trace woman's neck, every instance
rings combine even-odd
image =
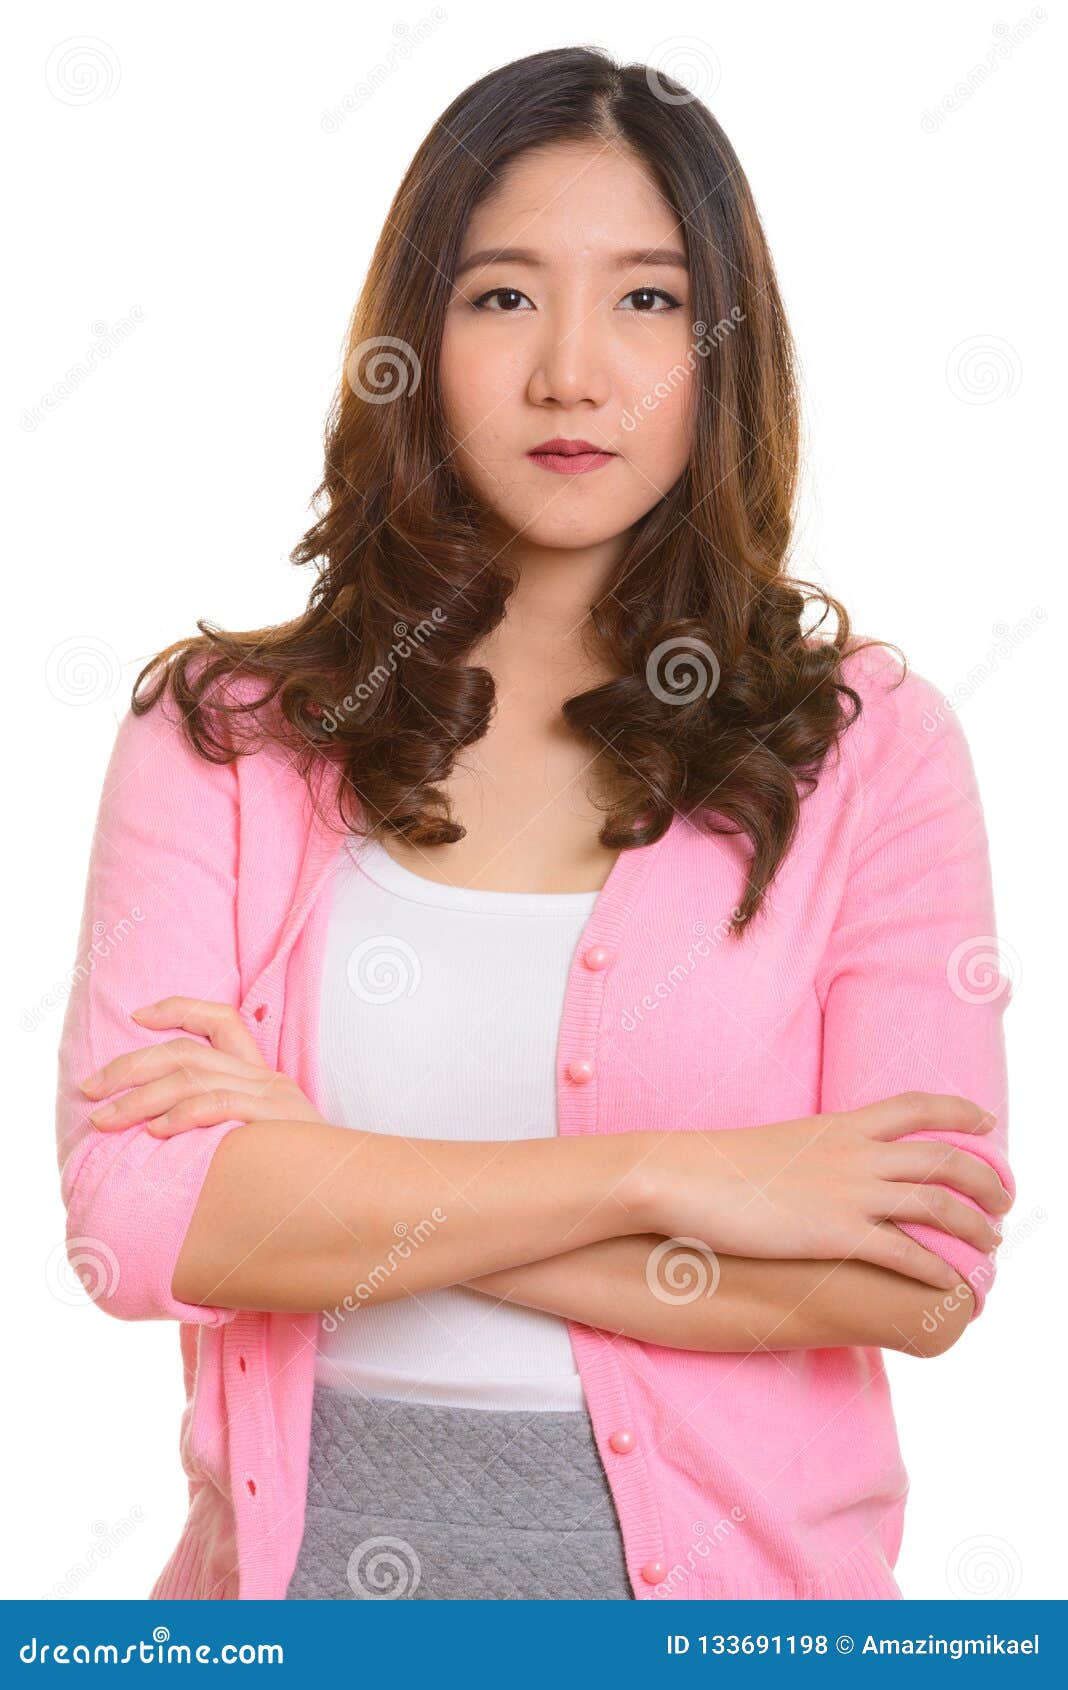
[[[596,646],[589,620],[590,607],[601,596],[622,552],[622,536],[599,546],[573,550],[549,549],[514,541],[504,554],[517,579],[502,622],[481,641],[468,660],[489,668],[496,682],[499,701],[510,692],[538,698],[555,710],[564,698],[593,686],[614,673]]]

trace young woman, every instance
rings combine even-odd
[[[895,1596],[906,1488],[880,1349],[940,1354],[981,1310],[1013,1181],[1005,1161],[1004,1009],[985,836],[968,746],[934,687],[850,632],[845,609],[786,575],[799,452],[794,358],[771,260],[741,165],[709,111],[667,79],[584,48],[540,53],[484,77],[450,105],[419,150],[394,200],[355,313],[342,385],[327,436],[322,514],[292,555],[318,568],[307,611],[283,628],[203,632],[160,653],[119,730],[95,832],[81,940],[108,961],[78,974],[61,1047],[59,1142],[73,1262],[109,1313],[179,1321],[189,1400],[181,1447],[192,1495],[188,1524],[152,1595],[353,1599]],[[813,598],[835,612],[835,634],[804,625]]]

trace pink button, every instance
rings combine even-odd
[[[586,950],[583,957],[584,965],[591,970],[601,970],[606,966],[609,960],[610,953],[604,946],[596,945]]]
[[[663,1562],[658,1560],[653,1560],[645,1564],[641,1569],[642,1579],[647,1583],[654,1585],[659,1583],[666,1577],[666,1569]]]
[[[582,1084],[587,1082],[593,1077],[594,1065],[589,1059],[574,1059],[567,1066],[567,1073],[571,1080],[577,1084]]]
[[[620,1429],[612,1434],[609,1440],[610,1447],[614,1451],[621,1454],[628,1453],[635,1447],[635,1439],[633,1433],[628,1429]]]

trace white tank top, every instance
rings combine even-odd
[[[324,957],[320,1011],[320,1071],[324,1116],[333,1124],[412,1137],[491,1142],[556,1134],[556,1049],[568,972],[598,892],[550,894],[485,891],[435,883],[398,864],[379,841],[350,836],[340,854]],[[336,1309],[322,1311],[315,1380],[362,1394],[493,1408],[580,1409],[585,1401],[565,1319],[455,1285],[380,1303],[369,1302],[367,1282]],[[399,1212],[391,1257],[373,1269],[379,1284],[430,1237],[443,1217]],[[441,1203],[447,1225],[448,1192]]]

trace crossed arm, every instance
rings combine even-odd
[[[972,1317],[974,1297],[965,1281],[951,1292],[941,1292],[886,1268],[859,1260],[785,1260],[719,1255],[716,1267],[682,1248],[675,1259],[676,1275],[666,1282],[652,1255],[665,1241],[652,1233],[607,1239],[547,1259],[482,1275],[464,1283],[488,1297],[526,1305],[611,1333],[675,1348],[743,1353],[761,1350],[869,1345],[925,1356],[941,1354],[959,1337]],[[667,1254],[660,1267],[667,1269],[672,1258]]]
[[[949,1147],[936,1168],[924,1163],[925,1139],[978,1151],[1011,1193],[1003,1118],[983,1149],[967,1122],[920,1119],[864,1149],[863,1167],[904,1199],[872,1210],[859,1185],[813,1260],[777,1224],[789,1211],[824,1222],[840,1165],[814,1155],[811,1175],[798,1185],[808,1151],[825,1143],[799,1122],[763,1127],[755,1142],[800,1126],[806,1152],[749,1157],[747,1183],[731,1168],[688,1169],[691,1132],[651,1135],[670,1149],[669,1204],[619,1206],[629,1152],[626,1133],[500,1144],[488,1165],[478,1144],[436,1143],[432,1168],[423,1144],[331,1126],[283,1095],[236,1010],[244,995],[235,939],[241,805],[235,765],[206,762],[190,749],[178,725],[157,711],[122,721],[101,799],[84,905],[80,950],[92,955],[94,933],[124,932],[135,908],[141,937],[116,948],[109,967],[79,967],[61,1039],[56,1135],[70,1239],[91,1239],[123,1272],[104,1275],[94,1300],[119,1319],[169,1318],[217,1326],[240,1310],[329,1308],[390,1251],[397,1214],[429,1214],[454,1191],[466,1194],[447,1226],[391,1282],[393,1295],[458,1283],[599,1329],[673,1347],[730,1351],[865,1344],[936,1354],[964,1330],[993,1281],[982,1224],[968,1230],[948,1189],[921,1203],[925,1183],[947,1182],[993,1218],[993,1190],[968,1184]],[[919,1084],[1001,1111],[1006,1091],[1002,982],[969,982],[970,936],[995,933],[985,835],[968,751],[953,713],[945,720],[933,688],[915,684],[907,699],[873,713],[854,759],[858,793],[877,780],[858,814],[847,882],[816,982],[823,1018],[818,1109],[837,1123]],[[686,1301],[657,1294],[647,1275],[650,1252],[666,1236],[693,1234],[715,1238],[720,1270],[716,1291]],[[887,1249],[887,1222],[865,1217],[892,1214],[908,1244],[962,1264],[933,1278],[916,1255],[907,1275]],[[107,1131],[97,1131],[88,1108],[127,1086],[129,1103]],[[782,1257],[748,1257],[760,1212]],[[189,995],[153,1017],[131,1013],[172,990],[178,979]],[[745,1189],[767,1191],[771,1198],[740,1227]],[[111,1083],[89,1092],[82,1078],[105,1064]],[[189,850],[190,815],[211,853]],[[186,1114],[190,1089],[213,1108]],[[729,1133],[733,1162],[750,1134]],[[179,1117],[160,1133],[161,1109]],[[205,1044],[173,1039],[180,1027]]]

